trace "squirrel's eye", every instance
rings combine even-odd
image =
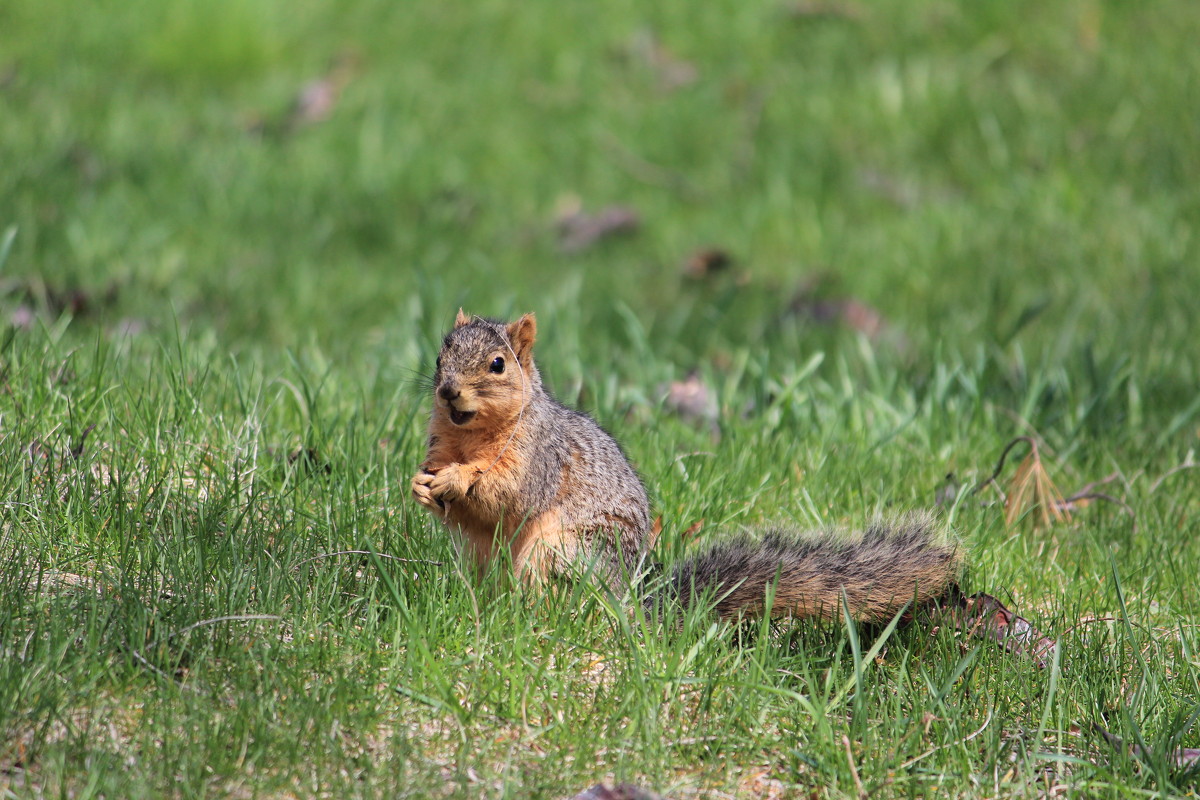
[[[442,365],[442,361],[440,357],[441,356],[437,357],[435,363],[436,369],[440,370]]]
[[[499,374],[503,373],[505,368],[505,360],[501,357],[496,357],[491,363],[489,368],[492,373]]]

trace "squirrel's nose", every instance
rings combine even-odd
[[[457,399],[462,394],[456,385],[447,382],[442,384],[438,387],[437,394],[444,400],[448,402]]]

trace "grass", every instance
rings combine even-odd
[[[1200,442],[1200,363],[1192,340],[1198,257],[1200,138],[1195,122],[1200,12],[1181,0],[1151,12],[1115,3],[833,3],[799,15],[777,3],[635,4],[144,2],[78,4],[17,0],[0,8],[0,563],[0,787],[10,797],[570,797],[598,781],[628,780],[667,796],[1195,795],[1195,778],[1171,759],[1176,747],[1200,748],[1198,472],[1183,468]],[[1058,663],[1046,671],[945,631],[780,625],[722,629],[700,612],[671,634],[584,586],[533,596],[466,579],[451,542],[406,496],[429,406],[417,385],[458,305],[493,316],[538,312],[542,371],[562,399],[590,410],[617,435],[645,478],[664,521],[662,559],[723,530],[772,524],[856,526],[878,514],[930,506],[949,472],[964,488],[941,512],[970,555],[966,588],[994,593],[1062,642]],[[1049,528],[1008,527],[994,494],[971,495],[1011,438],[1036,434],[1049,476],[1065,494],[1108,474],[1137,519],[1102,501]],[[637,210],[639,231],[570,254],[558,248],[553,215],[575,198],[589,212],[617,203]],[[716,424],[688,422],[663,402],[666,385],[694,370],[714,396]],[[289,107],[303,83],[326,74],[345,84],[327,120],[291,125]],[[831,305],[851,298],[883,319],[878,335],[814,317],[812,297]],[[716,247],[732,256],[732,268],[697,281],[680,268],[697,249]],[[1090,731],[1095,722],[1141,750],[1114,748]]]

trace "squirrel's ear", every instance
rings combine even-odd
[[[508,324],[506,330],[512,346],[522,363],[528,363],[532,348],[536,338],[536,321],[533,313],[527,313],[514,322]]]
[[[461,306],[458,310],[454,325],[455,328],[464,326],[470,323],[471,319],[469,316],[465,314]]]

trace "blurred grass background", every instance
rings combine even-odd
[[[949,2],[785,5],[771,3],[635,6],[269,2],[9,3],[4,13],[3,195],[19,234],[5,272],[93,290],[122,286],[123,310],[169,327],[172,315],[215,329],[228,346],[291,345],[308,335],[342,355],[430,314],[436,330],[458,302],[492,313],[569,308],[585,342],[615,323],[612,307],[626,304],[650,330],[699,334],[699,347],[668,354],[696,360],[721,343],[755,341],[775,328],[772,303],[814,274],[836,275],[839,290],[877,308],[924,355],[939,341],[963,348],[1010,339],[1022,316],[1040,308],[1037,327],[1022,340],[1061,363],[1090,343],[1105,354],[1134,353],[1154,372],[1169,344],[1185,337],[1198,274],[1194,266],[1197,163],[1195,13],[1149,14],[1135,7],[1095,2],[969,6]],[[635,208],[642,222],[638,235],[566,256],[554,248],[553,216],[565,196],[593,211],[613,203]],[[719,306],[681,278],[679,266],[701,247],[718,247],[733,257],[746,285]],[[327,120],[292,126],[289,109],[306,83],[324,78],[341,89]]]

